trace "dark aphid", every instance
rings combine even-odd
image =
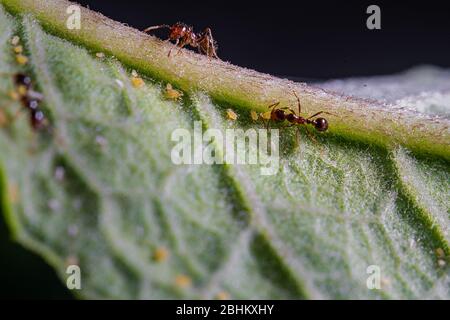
[[[169,35],[168,40],[175,41],[175,45],[179,47],[180,49],[187,45],[198,49],[199,53],[204,54],[209,57],[218,58],[217,53],[217,44],[212,35],[211,28],[205,28],[203,32],[199,33],[195,33],[192,27],[180,22],[170,25],[163,24],[165,25],[152,26],[145,29],[144,32],[148,32],[159,29],[164,28],[169,28]],[[170,56],[172,50],[170,50],[168,56]]]
[[[321,117],[315,118],[319,115],[324,113],[327,114],[331,114],[331,113],[323,111],[318,112],[307,118],[301,117],[301,105],[300,100],[296,93],[293,92],[298,102],[298,114],[293,109],[286,107],[278,108],[280,102],[275,103],[269,106],[270,114],[268,118],[267,127],[270,121],[274,121],[278,122],[287,121],[292,125],[290,126],[299,125],[305,125],[308,134],[312,137],[308,129],[308,125],[312,125],[318,132],[323,132],[328,130],[328,122],[325,118]]]
[[[16,86],[24,85],[27,89],[31,89],[32,86],[32,82],[31,77],[22,73],[18,73],[14,75],[14,81]]]
[[[23,107],[28,110],[30,119],[31,126],[35,129],[40,129],[45,126],[46,122],[45,116],[39,106],[40,103],[43,99],[43,95],[40,93],[33,90],[33,86],[31,77],[25,74],[21,73],[14,74],[14,81],[16,88],[16,92],[19,97]]]

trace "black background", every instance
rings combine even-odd
[[[270,2],[256,1],[169,1],[131,1],[84,0],[79,2],[114,19],[140,29],[151,25],[181,21],[193,25],[198,32],[207,26],[212,28],[214,36],[219,43],[219,57],[238,65],[277,75],[311,79],[323,79],[395,73],[420,64],[432,64],[450,68],[450,9],[444,1],[423,1],[415,3],[410,1],[289,1],[279,0]],[[6,226],[0,215],[0,297],[19,298],[67,298],[71,296],[56,276],[54,271],[40,258],[10,241]],[[381,30],[370,30],[366,28],[367,6],[374,3],[381,7]],[[166,36],[162,31],[159,36]]]
[[[388,74],[398,72],[419,64],[432,64],[450,68],[450,10],[449,1],[359,1],[288,1],[284,0],[268,1],[247,1],[243,0],[213,1],[196,0],[186,1],[157,0],[147,1],[122,1],[84,0],[79,2],[114,19],[128,24],[139,29],[158,24],[170,24],[181,21],[193,26],[198,32],[207,26],[212,28],[214,36],[219,44],[219,55],[222,59],[238,65],[277,75],[317,79],[324,79],[363,75]],[[366,26],[366,21],[369,15],[365,12],[370,4],[378,4],[381,9],[381,30],[369,30]],[[166,37],[168,32],[160,32],[159,36]]]

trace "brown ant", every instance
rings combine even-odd
[[[301,117],[301,106],[300,99],[294,91],[293,93],[297,99],[298,105],[298,114],[291,108],[288,107],[278,108],[280,102],[276,102],[268,107],[270,111],[270,117],[268,120],[267,125],[267,129],[270,121],[280,122],[287,121],[291,124],[289,127],[297,125],[305,125],[305,128],[309,136],[314,140],[315,140],[308,129],[308,125],[313,125],[316,130],[320,132],[328,131],[328,121],[322,117],[314,118],[323,113],[328,114],[332,114],[325,111],[320,111],[307,118]],[[297,132],[297,141],[298,139],[298,130]],[[289,112],[284,111],[288,110]]]
[[[175,41],[175,45],[179,47],[179,53],[183,47],[187,45],[198,49],[199,53],[204,54],[209,57],[213,57],[218,59],[217,52],[218,47],[216,41],[213,39],[211,29],[206,27],[203,32],[195,34],[192,27],[180,22],[177,22],[171,26],[167,24],[149,27],[142,31],[147,32],[152,31],[158,29],[165,28],[169,28],[169,35],[168,40]],[[172,49],[168,53],[169,58],[170,57]]]
[[[32,80],[31,77],[23,73],[17,73],[13,75],[13,79],[16,90],[12,94],[17,97],[20,101],[23,107],[29,111],[30,123],[33,129],[37,130],[43,128],[46,124],[46,120],[45,116],[43,112],[39,107],[39,103],[43,101],[43,95],[40,93],[33,90]]]

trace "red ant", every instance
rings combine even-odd
[[[32,80],[28,75],[21,73],[17,73],[13,75],[14,86],[16,86],[16,90],[12,93],[18,96],[23,107],[29,111],[30,119],[30,123],[34,130],[43,128],[46,124],[46,119],[44,114],[40,108],[39,104],[43,99],[43,95],[40,93],[33,90]]]
[[[321,117],[315,119],[311,119],[323,113],[332,115],[331,113],[324,111],[320,111],[307,118],[301,117],[301,105],[300,100],[296,93],[293,92],[298,102],[298,114],[291,108],[287,107],[277,108],[280,103],[281,102],[277,102],[269,106],[269,110],[272,109],[270,114],[270,118],[267,123],[267,130],[270,120],[278,122],[287,121],[292,124],[289,127],[297,125],[305,125],[305,128],[309,136],[314,140],[315,140],[309,131],[307,125],[313,125],[318,132],[323,132],[328,130],[328,122],[325,118]],[[289,110],[289,113],[285,112],[285,110]],[[298,130],[297,132],[297,141],[298,139]]]
[[[199,53],[204,54],[209,57],[213,57],[218,59],[217,52],[218,47],[216,41],[213,39],[211,29],[206,27],[203,32],[195,34],[192,27],[180,22],[179,22],[172,25],[172,26],[164,24],[165,25],[152,26],[145,29],[144,32],[148,32],[154,30],[164,28],[169,28],[169,35],[168,40],[175,41],[175,45],[180,48],[178,52],[180,52],[183,47],[187,45],[198,49]],[[172,49],[168,53],[169,58],[170,57]]]

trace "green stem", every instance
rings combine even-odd
[[[378,144],[384,147],[395,144],[401,144],[415,152],[433,154],[450,160],[450,122],[443,118],[434,118],[409,110],[391,107],[378,102],[372,102],[340,95],[302,84],[293,82],[232,65],[226,62],[205,57],[186,50],[168,57],[168,52],[174,46],[89,10],[81,7],[81,30],[69,30],[66,25],[68,17],[67,8],[75,3],[64,0],[0,0],[13,13],[32,13],[48,31],[96,50],[113,55],[129,66],[151,76],[174,84],[186,91],[201,90],[206,92],[218,101],[247,109],[266,111],[269,104],[279,100],[283,105],[295,105],[296,101],[292,92],[295,91],[301,99],[303,109],[310,114],[323,110],[335,114],[326,116],[330,123],[330,132],[345,137]]]

